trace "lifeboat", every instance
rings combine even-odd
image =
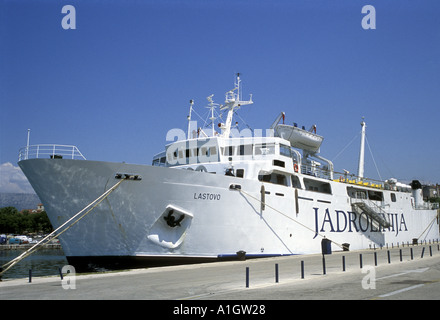
[[[274,129],[275,129],[275,135],[284,139],[290,141],[292,147],[310,151],[315,153],[319,152],[319,150],[323,140],[323,137],[317,134],[316,133],[316,127],[314,126],[308,131],[304,129],[298,128],[295,124],[294,126],[283,124],[277,124]]]

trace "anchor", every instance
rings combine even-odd
[[[177,226],[181,226],[180,223],[184,218],[186,216],[183,214],[176,220],[175,216],[173,216],[174,211],[175,210],[171,209],[166,217],[164,217],[164,220],[167,222],[168,226],[173,227],[173,228]]]

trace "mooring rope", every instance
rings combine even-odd
[[[435,221],[435,220],[439,218],[438,213],[437,213],[436,217],[430,222],[426,228],[420,235],[417,239],[417,240],[421,238],[424,233],[432,226]]]
[[[29,249],[22,254],[10,261],[3,265],[0,269],[0,278],[8,270],[13,266],[37,250],[38,250],[41,245],[45,244],[44,242],[50,238],[54,239],[59,237],[63,233],[71,228],[95,208],[117,188],[121,183],[128,178],[124,178],[117,183],[101,195],[80,211],[73,216],[68,220],[37,243]],[[73,221],[73,223],[57,234],[58,231],[64,227],[78,216],[80,216],[77,220]],[[83,214],[81,213],[86,212]]]
[[[309,227],[282,212],[257,198],[246,192],[241,189],[238,189],[239,192],[244,194],[250,197],[271,209],[285,217],[293,221],[303,227],[311,231],[315,234],[332,242],[336,245],[343,249],[344,249],[344,246],[328,238],[324,235],[321,234]]]

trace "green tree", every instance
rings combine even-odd
[[[37,213],[30,213],[26,212],[22,213],[18,212],[16,208],[12,207],[5,207],[0,209],[0,233],[13,233],[17,234],[26,233],[36,233],[41,232],[46,233],[54,231],[45,211]]]
[[[3,207],[5,208],[0,208],[0,232],[7,233],[15,233],[16,231],[19,227],[19,219],[18,214],[19,214],[16,208],[12,207]]]
[[[39,232],[48,233],[53,231],[53,228],[47,215],[45,211],[43,211],[32,215],[33,221],[32,220],[33,226],[33,230],[35,230],[35,232]]]

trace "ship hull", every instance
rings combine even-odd
[[[82,160],[54,159],[31,159],[18,162],[20,166],[43,203],[53,227],[57,228],[119,181],[117,173],[138,175],[141,179],[123,181],[111,194],[86,216],[59,237],[69,263],[81,270],[100,267],[112,269],[205,262],[229,259],[315,253],[322,251],[321,243],[323,236],[332,241],[332,250],[339,250],[342,243],[350,244],[350,249],[360,249],[402,243],[411,243],[414,238],[422,240],[438,240],[439,228],[436,210],[414,210],[411,205],[410,193],[397,192],[397,202],[391,202],[387,209],[391,224],[388,228],[378,226],[367,216],[354,212],[347,195],[347,184],[329,181],[332,190],[330,194],[272,184],[264,183],[264,206],[262,206],[262,182],[258,181],[204,172],[143,165]],[[390,191],[383,190],[384,198],[388,200]]]

